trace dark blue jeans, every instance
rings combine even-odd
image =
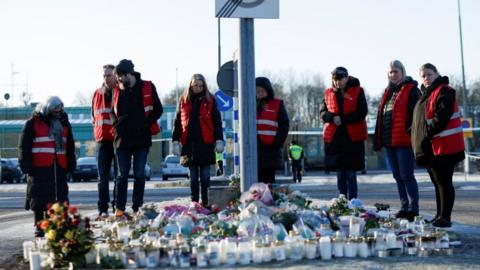
[[[357,187],[357,180],[356,171],[352,170],[337,170],[337,186],[340,193],[341,194],[343,194],[350,200],[357,197],[358,188]]]
[[[208,189],[210,185],[210,165],[200,165],[198,166],[194,165],[189,167],[190,175],[191,197],[192,201],[197,202],[199,201],[200,186],[201,184],[201,193],[202,205],[208,205]]]
[[[399,194],[401,203],[401,211],[408,211],[418,213],[419,209],[419,194],[417,182],[414,175],[414,169],[415,161],[412,148],[392,147],[386,147],[387,155],[392,170],[393,176],[397,184]]]
[[[99,199],[97,203],[99,213],[108,213],[108,205],[110,201],[109,188],[109,182],[112,178],[116,180],[117,172],[117,164],[114,151],[113,142],[109,141],[102,141],[97,143],[98,152],[97,153],[97,165],[98,173],[99,177],[98,188]],[[114,181],[113,199],[111,202],[113,208],[115,204],[115,192],[116,186]],[[112,164],[113,160],[113,173],[111,170]]]
[[[132,210],[137,211],[143,205],[143,201],[145,185],[145,167],[149,150],[149,148],[145,147],[143,148],[126,149],[120,148],[116,149],[116,155],[119,168],[119,176],[117,177],[116,204],[117,209],[125,211],[128,188],[128,177],[131,165],[131,159],[133,156],[133,163],[134,185],[132,199]]]

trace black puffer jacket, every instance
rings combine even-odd
[[[68,129],[66,146],[67,164],[67,170],[63,169],[60,165],[48,167],[33,167],[33,159],[32,154],[33,140],[35,136],[34,123],[37,119],[49,125],[49,119],[42,114],[36,112],[25,124],[20,137],[19,146],[19,164],[23,172],[27,174],[27,186],[25,208],[27,210],[31,209],[35,211],[45,211],[48,203],[55,203],[55,171],[56,169],[57,192],[57,199],[60,201],[68,201],[68,196],[67,173],[72,173],[76,166],[75,148],[73,136],[70,123],[69,123],[67,114],[63,113],[60,120],[62,125]]]
[[[344,124],[364,121],[368,111],[365,95],[362,88],[362,90],[357,99],[357,109],[354,113],[345,114],[343,111],[343,96],[342,91],[336,91],[336,97],[341,119],[342,125],[338,126],[331,143],[325,143],[325,165],[327,169],[332,171],[340,169],[345,170],[354,170],[356,171],[363,170],[365,166],[365,149],[364,142],[352,142]],[[334,113],[328,111],[325,100],[324,99],[320,112],[320,116],[323,121],[333,123]],[[345,87],[345,93],[348,93],[349,89],[353,87],[360,86],[360,82],[357,78],[350,76]]]
[[[142,90],[144,82],[141,78],[140,73],[135,72],[136,83],[133,88],[119,91],[118,102],[117,106],[118,110],[116,114],[112,111],[110,116],[113,121],[113,125],[115,130],[114,144],[115,148],[135,148],[150,147],[152,144],[150,126],[159,119],[163,112],[163,108],[158,96],[155,86],[152,82],[153,105],[153,109],[147,118],[145,115],[143,100],[143,92]]]
[[[257,135],[258,169],[274,169],[281,166],[282,149],[285,141],[288,135],[289,127],[289,118],[283,101],[281,101],[277,118],[278,125],[278,129],[275,137],[273,145],[269,145],[263,144]],[[267,95],[264,99],[257,100],[257,115],[261,114],[266,104],[274,98],[274,92],[272,88],[270,83],[262,85],[267,91]]]
[[[429,97],[433,91],[441,84],[449,84],[449,79],[445,76],[439,76],[428,88],[422,85],[421,87],[422,95],[416,105],[414,110],[411,133],[412,145],[417,163],[419,166],[436,167],[447,165],[451,165],[457,163],[465,158],[464,152],[462,152],[441,156],[434,156],[431,141],[434,135],[439,133],[445,129],[454,111],[454,106],[456,97],[456,93],[450,88],[442,87],[436,101],[436,106],[434,110],[434,116],[430,125],[428,126],[425,118],[426,106]]]

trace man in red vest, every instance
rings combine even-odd
[[[289,130],[289,118],[283,101],[274,97],[274,93],[273,88],[269,79],[265,77],[258,77],[256,80],[256,91],[257,113],[256,117],[257,123],[257,144],[258,166],[258,182],[269,183],[275,183],[275,169],[280,166],[280,159],[282,155],[281,151]]]
[[[97,205],[100,218],[108,216],[108,205],[110,201],[109,190],[109,182],[112,177],[111,173],[112,161],[114,166],[113,175],[115,178],[117,174],[117,168],[113,144],[113,129],[112,122],[110,118],[110,113],[112,108],[113,90],[116,85],[116,79],[113,73],[115,66],[110,64],[108,64],[103,66],[103,83],[101,87],[94,92],[92,103],[92,122],[95,141],[97,142],[97,165],[99,178],[98,187],[99,199]],[[114,187],[114,194],[112,203],[112,207],[114,208],[115,198],[115,184]]]
[[[74,141],[70,123],[69,123],[67,114],[63,111],[63,103],[56,95],[48,98],[45,102],[39,104],[34,111],[32,117],[26,121],[20,137],[19,146],[19,164],[23,172],[27,174],[27,188],[25,209],[34,211],[34,218],[36,227],[35,236],[42,237],[44,232],[38,227],[38,222],[45,218],[45,212],[50,204],[57,202],[63,203],[68,201],[68,192],[67,175],[73,172],[76,166],[75,149]]]
[[[114,143],[119,169],[119,173],[116,184],[116,205],[115,216],[120,217],[124,215],[126,204],[128,185],[128,176],[131,164],[131,160],[133,156],[134,186],[132,200],[132,208],[135,213],[143,204],[145,181],[145,167],[149,150],[152,144],[152,135],[158,134],[160,130],[159,126],[157,122],[163,112],[163,108],[154,85],[151,81],[142,80],[140,73],[134,71],[134,66],[131,60],[123,59],[119,63],[114,70],[118,83],[113,92],[113,110],[110,116],[113,121],[113,126],[115,130]]]

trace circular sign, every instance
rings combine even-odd
[[[10,96],[10,94],[9,93],[5,93],[4,95],[4,99],[7,100],[9,100]]]
[[[265,1],[263,0],[244,0],[238,5],[244,8],[252,8],[257,6],[263,3]]]

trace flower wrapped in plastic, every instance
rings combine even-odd
[[[264,237],[268,235],[273,236],[275,226],[270,218],[260,215],[254,215],[241,221],[239,224],[237,231],[238,236],[259,237]]]
[[[262,202],[266,205],[273,205],[274,201],[268,185],[263,183],[257,183],[250,186],[249,190],[241,194],[240,201],[243,203],[247,203],[249,202],[258,200]]]

